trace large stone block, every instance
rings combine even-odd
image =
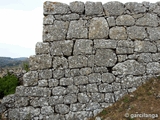
[[[89,98],[86,93],[78,93],[78,101],[81,103],[88,103],[89,102]]]
[[[52,105],[61,104],[64,102],[64,97],[62,96],[53,96],[49,97],[49,105],[54,106]]]
[[[139,53],[144,53],[142,52],[147,53],[152,52],[153,53],[157,51],[157,48],[155,44],[149,41],[135,41],[135,51]]]
[[[126,30],[124,27],[112,27],[109,32],[110,39],[117,40],[126,40],[127,39],[127,35]]]
[[[137,40],[142,40],[146,38],[147,37],[147,33],[144,27],[132,26],[133,27],[128,27],[127,29],[127,33],[130,39],[136,40],[139,39]]]
[[[53,68],[56,69],[61,69],[68,68],[68,60],[64,57],[54,57],[53,60]]]
[[[64,104],[59,104],[55,105],[55,110],[56,112],[61,114],[65,114],[69,112],[69,106],[68,106]]]
[[[52,64],[52,57],[50,55],[42,54],[43,55],[38,55],[30,56],[29,60],[30,70],[38,70],[51,68]]]
[[[147,63],[152,62],[152,54],[150,53],[141,53],[138,58],[138,62]]]
[[[84,56],[79,55],[77,56],[70,56],[68,59],[69,64],[69,68],[77,68],[86,67],[87,66],[88,58]]]
[[[116,40],[112,40],[100,39],[96,39],[98,40],[94,40],[94,48],[114,48],[112,49],[116,48],[117,44],[117,41]]]
[[[77,13],[82,14],[84,12],[85,6],[83,2],[77,1],[73,1],[75,2],[71,2],[70,5],[70,9],[73,13]]]
[[[111,82],[115,81],[115,79],[116,79],[114,75],[110,73],[103,73],[102,76],[102,82],[107,83],[113,83]]]
[[[160,27],[156,27],[158,28],[147,28],[147,29],[149,36],[150,40],[157,41],[155,40],[160,40]]]
[[[64,97],[64,103],[67,104],[72,104],[76,102],[77,102],[77,95],[75,94],[69,94],[65,96]]]
[[[133,48],[129,48],[117,47],[116,50],[116,54],[130,54],[134,53],[134,49]]]
[[[97,84],[88,84],[87,87],[87,92],[89,93],[93,92],[92,93],[98,92],[98,89]]]
[[[46,25],[53,24],[53,23],[55,19],[53,16],[54,15],[46,15],[48,16],[44,16],[43,20],[43,24]]]
[[[117,60],[116,54],[111,50],[109,49],[97,49],[96,54],[94,60],[96,61],[94,61],[97,66],[103,66],[110,67],[114,66]]]
[[[103,39],[104,38],[108,38],[108,34],[109,30],[108,24],[105,18],[103,17],[99,17],[101,18],[92,18],[89,26],[89,39],[95,39],[99,38]]]
[[[64,95],[68,92],[67,91],[65,87],[57,86],[59,87],[54,87],[52,90],[52,94],[55,95],[62,96],[60,95]]]
[[[128,10],[132,13],[138,13],[136,14],[141,13],[145,13],[147,9],[146,8],[142,3],[132,2],[129,2],[125,3],[125,6],[127,10]]]
[[[49,105],[48,101],[48,97],[39,97],[41,98],[37,97],[33,97],[30,101],[30,105],[34,107],[39,107],[48,106]]]
[[[136,25],[143,26],[157,27],[158,25],[158,20],[159,22],[158,17],[156,14],[145,13],[147,14],[143,17],[141,18],[140,18],[136,21]]]
[[[112,92],[112,85],[111,85],[107,83],[102,83],[104,84],[100,84],[99,87],[99,92],[107,93],[105,92],[109,93],[107,92]]]
[[[74,49],[73,54],[76,55],[81,55],[82,54],[83,55],[88,54],[92,54],[93,41],[91,40],[83,39],[81,40],[76,40],[74,47]]]
[[[102,93],[91,93],[91,100],[94,102],[104,102],[104,94]]]
[[[91,2],[87,1],[85,4],[85,15],[99,15],[103,14],[103,7],[101,2]]]
[[[38,81],[38,72],[34,71],[31,71],[27,72],[27,73],[23,75],[23,85],[26,86],[33,86],[37,85]]]
[[[135,24],[135,20],[132,16],[128,15],[120,15],[122,16],[118,16],[116,20],[116,24],[119,25],[130,26]]]
[[[46,15],[47,14],[54,14],[52,15],[57,14],[65,14],[69,12],[69,6],[66,4],[58,2],[54,2],[46,1],[46,3],[45,1],[43,6],[44,12],[42,12]]]
[[[80,16],[78,15],[80,14],[72,13],[71,14],[63,15],[55,15],[56,20],[70,21],[73,20],[78,20]]]
[[[74,84],[77,85],[81,85],[89,83],[88,82],[88,77],[86,76],[76,76],[78,77],[74,77]]]
[[[74,103],[76,104],[71,104],[70,109],[70,110],[74,112],[79,111],[81,111],[85,109],[86,105],[81,103]]]
[[[49,43],[47,43],[37,42],[35,51],[36,53],[36,55],[41,54],[48,54],[50,51],[49,47],[50,49]]]
[[[89,75],[89,81],[90,83],[94,83],[101,82],[102,78],[101,79],[101,74],[99,73],[93,73]]]
[[[143,75],[145,72],[145,66],[144,66],[136,61],[134,60],[127,60],[127,61],[120,63],[116,64],[113,68],[112,71],[114,75]]]
[[[160,72],[160,63],[158,62],[150,62],[152,63],[148,63],[146,69],[147,74],[159,74]]]
[[[41,70],[37,72],[39,72],[39,79],[48,79],[52,78],[52,70],[47,70],[49,69],[45,70]]]
[[[76,21],[71,21],[69,25],[68,33],[67,34],[67,39],[82,38],[88,38],[88,35],[87,37],[88,31],[86,25],[87,21],[85,20],[80,20]]]
[[[73,78],[61,78],[60,81],[60,85],[62,86],[66,86],[74,84],[73,83]]]
[[[66,39],[67,29],[68,31],[69,22],[68,21],[64,22],[65,21],[59,21],[55,20],[53,25],[49,25],[43,26],[43,41],[46,42],[46,41],[50,42],[50,41],[65,40]]]
[[[49,88],[35,87],[30,87],[18,86],[16,89],[16,93],[14,93],[22,97],[28,96],[39,97],[46,97],[51,95],[51,90]]]
[[[72,52],[73,46],[73,41],[69,40],[64,40],[66,41],[56,41],[52,42],[50,50],[51,51],[51,55],[56,56],[62,56],[62,55],[66,56],[70,56]]]
[[[121,3],[116,1],[114,2],[108,2],[103,5],[104,10],[106,15],[109,16],[113,16],[111,15],[116,16],[123,14],[125,10],[124,5]]]

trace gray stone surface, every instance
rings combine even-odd
[[[81,103],[88,103],[89,102],[89,98],[86,93],[78,93],[78,101]]]
[[[71,2],[70,5],[70,9],[73,13],[77,13],[82,14],[84,12],[85,6],[83,2],[77,1],[73,1],[75,2]]]
[[[147,37],[147,33],[144,27],[132,26],[133,27],[128,27],[127,29],[127,33],[130,39],[137,40],[142,40],[146,38]]]
[[[54,108],[53,108],[50,106],[43,106],[41,109],[41,114],[46,115],[50,115],[54,113]]]
[[[49,105],[48,100],[48,98],[46,97],[39,97],[41,98],[37,97],[35,97],[30,100],[30,105],[32,105],[34,107],[39,107],[48,106]],[[27,100],[27,99],[26,98],[26,100]],[[22,102],[23,102],[23,101],[22,100]]]
[[[86,105],[81,103],[77,103],[75,104],[71,104],[70,109],[71,111],[75,112],[79,111],[83,111],[85,109]]]
[[[73,80],[75,85],[81,85],[89,83],[88,82],[88,77],[86,76],[78,76],[73,78],[75,79]]]
[[[65,15],[55,15],[55,19],[58,20],[69,21],[74,20],[78,20],[80,16],[78,15],[80,14],[72,13],[71,14]]]
[[[111,85],[107,83],[102,83],[104,84],[100,84],[99,87],[99,92],[105,93],[108,92],[106,93],[111,92],[112,92],[112,85]]]
[[[83,77],[83,75],[88,75],[92,73],[94,71],[92,69],[88,67],[89,68],[82,68],[80,69],[80,73]]]
[[[64,101],[64,97],[62,96],[52,96],[50,97],[49,98],[49,105],[54,106],[52,105],[62,104]]]
[[[52,95],[56,95],[61,96],[59,95],[64,95],[68,92],[67,91],[65,87],[57,86],[59,87],[54,87],[52,90]]]
[[[44,42],[49,41],[50,41],[65,40],[69,24],[69,22],[68,21],[64,22],[65,21],[59,21],[55,20],[53,25],[47,25],[43,27],[43,40]]]
[[[96,84],[88,84],[87,87],[87,92],[92,92],[93,93],[98,92],[98,88]]]
[[[94,83],[101,82],[102,81],[101,74],[99,73],[93,73],[89,75],[89,83]]]
[[[114,17],[108,17],[107,20],[109,27],[112,27],[116,25],[116,22]]]
[[[46,80],[39,80],[38,82],[38,86],[41,87],[48,87],[48,81]]]
[[[48,54],[50,52],[50,48],[49,43],[47,43],[37,42],[35,50],[36,54],[36,55],[41,54]]]
[[[69,107],[67,105],[63,104],[59,104],[55,105],[55,110],[56,112],[61,114],[65,114],[69,112]]]
[[[104,102],[104,94],[102,93],[91,93],[91,100],[94,102]]]
[[[56,69],[61,69],[68,68],[68,60],[64,57],[54,57],[53,60],[53,68]]]
[[[97,66],[103,66],[110,67],[114,66],[117,60],[116,54],[111,50],[109,49],[97,49],[95,57],[95,61],[94,61]]]
[[[105,102],[110,103],[114,103],[115,102],[114,98],[115,100],[114,95],[113,93],[105,93]]]
[[[46,25],[53,24],[53,23],[55,19],[53,16],[54,15],[48,15],[44,16],[43,20],[43,24]]]
[[[150,53],[141,53],[139,56],[137,61],[139,62],[146,63],[152,62],[152,54]]]
[[[116,48],[117,44],[117,41],[115,40],[110,40],[106,39],[108,40],[104,39],[97,39],[95,40],[94,41],[94,48]]]
[[[136,25],[143,26],[157,27],[158,25],[158,16],[155,14],[153,14],[147,13],[144,17],[140,18],[136,21]]]
[[[93,42],[92,40],[86,40],[88,39],[84,40],[83,39],[81,40],[76,40],[75,43],[74,48],[73,55],[79,55],[92,54],[92,50]]]
[[[103,7],[101,2],[93,2],[87,1],[85,4],[85,15],[99,15],[103,14]]]
[[[115,16],[123,14],[125,10],[124,5],[121,3],[116,1],[114,2],[110,2],[103,4],[104,11],[107,17],[108,16],[113,16],[111,15]]]
[[[57,14],[65,14],[69,12],[69,6],[66,4],[58,2],[54,2],[46,1],[45,3],[44,1],[43,9],[44,9],[43,13],[46,14],[54,14],[52,15]]]
[[[103,73],[102,76],[102,82],[105,83],[111,83],[115,81],[115,76],[113,74],[109,73]]]
[[[156,27],[158,28],[147,28],[147,29],[149,36],[150,40],[157,41],[155,40],[160,40],[160,34],[159,30],[160,32],[160,27]]]
[[[150,62],[152,63],[148,63],[146,67],[146,70],[147,74],[156,74],[160,73],[160,63],[158,62]]]
[[[48,79],[52,78],[52,70],[47,70],[49,69],[45,70],[41,70],[37,73],[39,73],[39,79]]]
[[[59,79],[64,77],[64,73],[65,74],[63,69],[57,69],[53,71],[53,78],[55,79]]]
[[[127,35],[126,30],[124,27],[112,27],[109,32],[109,35],[110,39],[117,40],[126,40],[127,39]]]
[[[73,83],[73,78],[61,78],[60,81],[60,85],[62,86],[66,86],[74,84]]]
[[[33,86],[37,85],[38,81],[38,72],[34,71],[30,71],[26,73],[25,73],[23,77],[23,85],[26,86]]]
[[[55,87],[59,85],[59,81],[56,79],[49,79],[48,81],[49,87]]]
[[[77,102],[77,95],[75,94],[69,94],[65,96],[64,97],[64,104],[72,104]]]
[[[51,68],[52,64],[52,57],[49,55],[44,54],[42,55],[38,55],[30,56],[29,61],[30,70],[36,70],[43,69],[47,69]]]
[[[135,24],[135,20],[132,16],[128,15],[120,15],[122,16],[118,16],[116,20],[116,25],[119,25],[130,26]]]
[[[89,28],[89,39],[106,38],[108,38],[109,29],[108,24],[105,18],[104,17],[100,17],[98,18],[93,18],[90,23]]]
[[[116,64],[113,68],[112,70],[114,71],[112,71],[114,75],[143,75],[145,72],[145,66],[144,66],[136,61],[134,60],[127,60],[127,61],[120,63]]]
[[[77,21],[72,21],[70,22],[68,31],[67,35],[67,39],[82,38],[87,38],[88,31],[86,25],[84,25],[88,22],[85,20],[81,20],[81,19]]]
[[[88,60],[87,57],[80,55],[76,56],[70,56],[68,59],[69,64],[69,68],[77,68],[86,67],[87,65]]]

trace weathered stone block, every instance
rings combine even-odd
[[[129,2],[125,3],[125,5],[126,9],[130,11],[132,13],[145,13],[147,9],[146,10],[145,5],[144,7],[142,3],[132,2]]]
[[[53,25],[47,25],[43,27],[43,40],[44,42],[48,41],[48,42],[52,41],[61,40],[65,40],[66,39],[67,29],[68,31],[69,22],[68,21],[64,22],[65,21],[59,21],[55,20]]]
[[[108,38],[109,29],[108,24],[105,18],[104,17],[100,17],[98,18],[92,18],[89,26],[89,39],[95,39],[102,38],[100,39],[107,38]]]
[[[110,40],[100,39],[96,39],[98,40],[94,40],[94,48],[116,48],[117,44],[117,41],[115,40]]]
[[[71,69],[70,72],[70,76],[73,77],[81,75],[80,74],[80,73],[79,69]]]
[[[74,47],[73,55],[81,55],[82,54],[83,55],[88,54],[92,54],[93,41],[91,40],[83,39],[81,40],[76,40]]]
[[[109,73],[103,73],[102,76],[102,82],[107,83],[113,83],[111,82],[115,81],[115,76],[113,74]]]
[[[23,75],[23,85],[26,86],[33,86],[37,85],[38,81],[38,72],[34,71],[30,71],[26,73]]]
[[[93,68],[95,73],[107,73],[108,71],[107,67],[95,67]]]
[[[97,84],[88,84],[87,87],[87,92],[92,92],[93,93],[98,92]]]
[[[105,93],[105,102],[110,103],[114,103],[115,102],[114,98],[114,94],[112,93]]]
[[[94,102],[104,102],[104,94],[102,93],[91,93],[91,100]]]
[[[41,114],[44,115],[50,115],[54,113],[54,108],[50,106],[43,106],[41,109]]]
[[[59,81],[56,79],[50,79],[48,80],[49,84],[48,82],[49,86],[50,87],[55,87],[59,85]]]
[[[99,103],[97,102],[91,102],[93,103],[88,103],[86,107],[86,110],[89,111],[94,111],[92,110],[100,109],[101,108]]]
[[[107,83],[104,83],[99,85],[99,91],[101,92],[105,92],[103,93],[108,92],[112,92],[112,85],[111,85]]]
[[[89,83],[88,82],[88,77],[86,76],[76,76],[78,77],[74,77],[74,84],[77,85],[81,85]]]
[[[127,61],[120,63],[116,64],[112,69],[112,73],[115,75],[143,75],[145,72],[145,66],[144,66],[136,61],[134,60],[127,60]]]
[[[53,60],[53,68],[56,69],[61,69],[68,68],[68,60],[64,57],[54,57]]]
[[[43,24],[46,25],[53,24],[53,23],[55,19],[53,16],[54,15],[46,15],[48,16],[44,16],[43,20]]]
[[[110,67],[114,66],[117,60],[116,54],[111,50],[109,49],[97,49],[96,54],[94,60],[95,64],[98,66],[103,66]]]
[[[128,15],[120,15],[122,16],[118,16],[116,20],[116,24],[119,25],[130,26],[135,24],[135,20],[132,16]]]
[[[71,104],[77,102],[77,95],[75,94],[69,94],[65,96],[64,97],[64,104]]]
[[[84,56],[79,55],[77,56],[70,56],[68,59],[69,64],[69,68],[77,68],[86,67],[87,66],[88,58]]]
[[[157,27],[158,25],[158,16],[155,14],[146,13],[146,15],[144,17],[140,18],[136,21],[136,25],[143,26]]]
[[[87,56],[88,58],[88,66],[90,67],[94,67],[94,60],[95,56],[93,55],[89,55]]]
[[[108,17],[107,19],[109,27],[112,27],[116,25],[116,22],[114,17]]]
[[[158,62],[150,62],[152,63],[148,63],[146,67],[146,70],[147,74],[159,74],[160,72],[160,63]]]
[[[149,41],[135,41],[135,50],[133,50],[139,53],[145,52],[143,53],[148,53],[152,52],[153,53],[157,51],[157,48],[155,44]]]
[[[64,77],[64,70],[62,69],[57,69],[53,71],[53,78],[55,79],[59,79]]]
[[[115,97],[115,101],[119,100],[121,98],[126,94],[127,94],[127,90],[123,89],[119,91],[115,91],[114,93]]]
[[[21,97],[15,96],[15,101],[14,106],[19,107],[25,107],[29,105],[29,98],[27,97]],[[12,104],[13,104],[13,103],[12,102]],[[0,113],[1,113],[1,112],[0,111]]]
[[[69,12],[69,6],[66,4],[58,2],[54,2],[46,1],[46,3],[45,1],[43,6],[44,12],[42,12],[46,15],[47,14],[54,14],[52,15],[57,14],[65,14]]]
[[[62,56],[62,55],[66,56],[70,56],[72,52],[73,46],[73,41],[69,40],[64,40],[66,41],[54,41],[51,45],[50,52],[51,50],[51,55],[54,56]]]
[[[123,62],[124,61],[128,58],[127,55],[117,55],[118,61],[119,62]]]
[[[39,73],[39,79],[48,79],[52,78],[52,70],[40,70]]]
[[[121,84],[119,83],[113,82],[112,85],[113,91],[117,91],[121,89]]]
[[[144,27],[132,26],[133,27],[128,27],[127,29],[127,33],[130,39],[136,40],[139,39],[137,40],[142,40],[146,38],[147,37],[147,33]]]
[[[116,40],[126,40],[127,39],[127,35],[126,30],[124,27],[112,27],[109,32],[109,35],[111,39]]]
[[[104,11],[107,17],[108,16],[113,16],[111,15],[116,16],[123,14],[125,10],[124,5],[121,3],[116,1],[114,2],[108,2],[103,5]]]
[[[70,9],[73,13],[77,13],[82,14],[84,11],[85,6],[83,2],[77,1],[73,1],[75,2],[71,2],[70,5]]]
[[[44,97],[52,95],[51,94],[51,90],[49,88],[35,87],[30,87],[18,86],[16,89],[16,93],[14,93],[22,97],[28,96],[39,97]]]
[[[160,27],[156,27],[158,28],[147,28],[147,29],[149,36],[150,40],[157,41],[155,40],[160,40],[160,34],[159,30],[160,32]]]
[[[93,71],[91,68],[87,67],[86,68],[82,68],[80,69],[80,73],[82,76],[91,74]]]
[[[88,38],[87,33],[88,35],[88,31],[86,25],[84,25],[88,22],[85,20],[79,20],[77,21],[72,21],[70,22],[68,31],[67,35],[67,39],[82,38]]]
[[[134,42],[130,40],[125,41],[127,40],[119,40],[117,43],[118,48],[119,47],[130,48],[134,48]]]
[[[64,95],[68,92],[67,91],[65,87],[57,86],[59,87],[54,87],[52,90],[52,94],[55,95],[59,95],[57,96]]]
[[[102,78],[101,79],[101,74],[99,73],[93,73],[89,75],[89,83],[94,83],[101,82]]]
[[[74,103],[76,104],[71,104],[70,106],[70,110],[74,112],[81,111],[83,111],[85,109],[86,105],[84,104],[78,103]]]
[[[41,87],[48,87],[48,81],[46,80],[39,80],[38,82],[38,86]]]
[[[55,105],[55,110],[56,112],[61,114],[65,114],[69,112],[69,107],[67,105],[63,104],[59,104]]]
[[[72,13],[71,14],[63,15],[55,15],[56,20],[70,21],[73,20],[78,20],[80,16],[78,15],[80,14]]]
[[[89,102],[89,98],[86,93],[78,93],[78,101],[81,103],[88,103]]]
[[[47,97],[39,97],[41,98],[37,97],[33,97],[30,101],[30,105],[34,107],[39,107],[48,106],[49,105],[48,102],[48,97],[47,99],[48,95]]]
[[[117,47],[116,50],[116,54],[130,54],[134,53],[134,49],[133,48],[129,48]]]
[[[64,101],[64,97],[62,96],[52,96],[50,97],[49,98],[49,105],[54,106],[52,105],[62,104]]]
[[[71,94],[74,93],[78,93],[79,92],[79,88],[77,86],[73,85],[69,85],[67,88],[67,93]]]
[[[73,83],[73,78],[61,78],[60,81],[60,85],[62,86],[66,86],[74,84]]]
[[[101,2],[91,2],[87,1],[85,4],[85,15],[99,15],[103,14],[103,7]]]
[[[37,42],[35,51],[36,53],[36,55],[41,54],[48,54],[50,51],[49,47],[50,49],[49,43],[47,43]]]
[[[138,62],[147,63],[152,62],[152,54],[150,53],[141,53],[138,58]]]
[[[30,56],[29,60],[30,70],[39,70],[44,69],[51,68],[52,64],[52,57],[50,55],[46,55],[45,54],[41,55],[38,55]]]

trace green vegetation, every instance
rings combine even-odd
[[[19,85],[18,79],[15,75],[11,75],[9,72],[7,75],[2,78],[0,78],[0,98],[2,98],[7,95],[12,94],[16,93],[15,92],[16,87]]]
[[[23,62],[22,65],[22,69],[26,70],[27,73],[29,70],[29,63],[27,62]]]

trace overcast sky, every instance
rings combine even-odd
[[[0,0],[0,56],[16,58],[17,57],[28,57],[31,55],[35,55],[35,44],[38,42],[42,42],[42,32],[43,24],[42,26],[43,20],[43,4],[45,0]],[[128,2],[143,2],[143,0],[118,0],[123,3]],[[69,4],[71,2],[75,0],[65,0],[58,0],[53,2],[61,2]],[[92,1],[97,2],[101,1],[102,3],[106,3],[106,1],[104,0],[86,0],[88,1]],[[85,0],[78,0],[85,3],[87,1]],[[157,0],[153,0],[150,2],[155,3],[156,1]],[[108,0],[111,1],[113,0]]]

